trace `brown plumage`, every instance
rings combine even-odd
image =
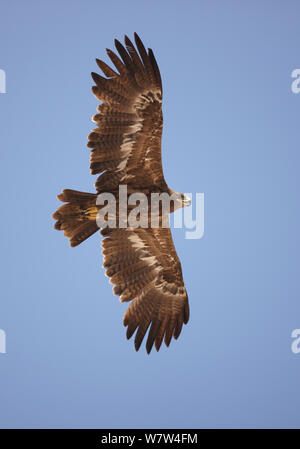
[[[135,47],[129,38],[125,35],[125,47],[116,39],[115,44],[119,56],[110,50],[106,50],[115,68],[114,70],[101,60],[95,60],[105,76],[92,72],[93,79],[96,84],[92,89],[95,96],[102,102],[92,120],[98,125],[88,136],[88,146],[91,150],[90,165],[91,173],[99,175],[95,183],[96,194],[79,192],[74,190],[64,190],[57,198],[65,203],[52,216],[56,219],[55,228],[64,231],[72,246],[78,245],[99,229],[96,220],[96,215],[100,207],[96,205],[97,194],[107,192],[113,193],[119,202],[119,185],[127,185],[128,193],[143,192],[150,198],[151,193],[178,193],[168,188],[163,175],[161,156],[162,114],[162,84],[159,69],[151,48],[147,52],[139,37],[135,34]],[[154,344],[158,351],[163,340],[168,347],[172,338],[178,339],[183,324],[188,323],[189,315],[188,299],[182,276],[181,266],[172,239],[170,229],[161,227],[161,216],[159,227],[117,228],[104,228],[100,231],[104,237],[102,242],[104,261],[103,265],[114,286],[114,293],[120,296],[121,301],[131,301],[124,317],[124,324],[127,328],[127,339],[135,333],[135,348],[138,350],[148,329],[146,348],[149,354]],[[176,207],[183,207],[185,202],[184,194],[178,194],[178,203]]]

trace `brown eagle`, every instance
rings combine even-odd
[[[160,72],[152,50],[146,50],[139,36],[134,33],[136,48],[129,38],[125,35],[125,47],[116,39],[115,45],[119,55],[108,49],[107,54],[116,68],[113,69],[101,60],[95,59],[105,77],[92,73],[93,80],[97,84],[91,88],[95,96],[102,102],[92,120],[97,124],[97,128],[90,132],[87,146],[91,149],[90,166],[91,174],[100,174],[95,183],[96,193],[87,193],[66,189],[57,198],[64,203],[53,215],[56,230],[63,230],[73,248],[98,230],[97,213],[101,207],[96,203],[98,195],[104,192],[111,192],[119,202],[119,185],[126,185],[129,193],[141,192],[149,197],[152,193],[175,195],[174,205],[171,211],[189,204],[190,200],[182,194],[169,189],[164,178],[161,159],[162,113],[162,85]],[[153,345],[159,350],[163,340],[168,347],[173,336],[176,340],[180,334],[183,323],[187,324],[189,317],[189,309],[188,298],[183,280],[180,262],[175,249],[169,227],[162,226],[162,211],[159,207],[159,225],[155,227],[108,227],[101,228],[104,265],[115,294],[120,296],[121,302],[131,301],[124,317],[128,340],[136,331],[134,347],[138,350],[149,327],[146,349],[149,354]]]

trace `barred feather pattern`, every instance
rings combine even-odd
[[[188,322],[189,316],[188,298],[182,277],[181,266],[173,244],[170,228],[145,229],[141,228],[136,229],[126,228],[101,231],[105,236],[102,243],[104,261],[103,266],[110,281],[114,286],[114,293],[120,296],[121,303],[131,301],[124,317],[124,324],[127,328],[127,338],[130,338],[136,331],[134,343],[137,351],[139,349],[147,331],[150,326],[146,342],[146,349],[149,354],[154,344],[157,351],[160,349],[163,339],[168,347],[173,336],[176,340],[181,332],[182,326]]]
[[[91,149],[90,166],[92,174],[101,174],[96,181],[95,185],[98,192],[115,190],[120,183],[132,185],[136,188],[140,186],[154,185],[165,188],[167,186],[163,175],[161,159],[161,140],[163,120],[162,115],[162,87],[160,73],[153,53],[150,48],[147,52],[139,37],[135,34],[136,48],[129,38],[125,36],[125,47],[116,39],[115,43],[118,55],[111,50],[107,50],[108,55],[117,70],[112,69],[104,62],[98,59],[96,61],[106,78],[94,72],[92,76],[96,84],[92,89],[94,94],[102,103],[98,108],[98,113],[93,116],[93,120],[98,127],[89,133],[87,146]]]

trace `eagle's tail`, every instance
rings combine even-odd
[[[69,238],[71,247],[74,247],[78,245],[89,237],[99,229],[99,228],[96,222],[96,218],[98,210],[96,206],[96,194],[81,192],[69,189],[65,189],[62,193],[57,196],[58,200],[67,203],[58,208],[58,209],[53,215],[53,219],[57,220],[54,226],[56,230],[64,230],[64,234]]]

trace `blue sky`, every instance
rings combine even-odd
[[[297,1],[130,1],[12,1],[1,4],[0,33],[0,68],[6,71],[8,93],[0,95],[1,153],[1,282],[0,327],[7,335],[7,354],[0,354],[0,427],[196,428],[211,427],[299,427],[299,385],[300,355],[291,351],[291,332],[300,326],[299,285],[299,121],[300,96],[291,92],[291,72],[299,66],[299,29],[300,7]],[[112,48],[114,37],[121,39],[125,33],[132,37],[134,31],[138,32],[146,45],[154,50],[162,74],[164,90],[163,160],[165,176],[170,187],[183,192],[205,192],[205,234],[201,240],[186,240],[181,229],[173,232],[176,248],[182,262],[184,277],[190,300],[191,316],[178,341],[148,356],[143,349],[136,353],[132,341],[126,341],[122,320],[126,307],[115,297],[101,267],[100,236],[95,235],[79,247],[71,249],[66,238],[54,230],[51,215],[58,205],[56,194],[66,187],[92,192],[94,179],[89,173],[89,155],[86,140],[98,102],[92,95],[90,72],[96,70],[95,57],[107,60],[104,48]]]

